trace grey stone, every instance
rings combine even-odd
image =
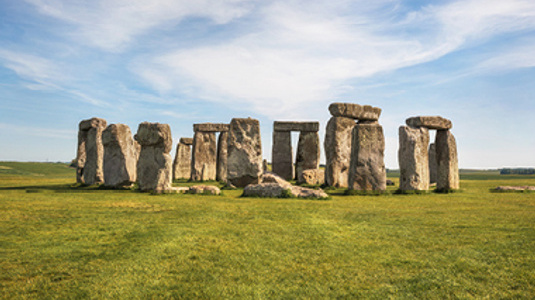
[[[436,183],[437,181],[437,173],[438,168],[436,154],[436,148],[434,143],[430,143],[428,151],[429,159],[429,171],[430,183]]]
[[[326,159],[325,177],[325,181],[327,185],[335,187],[348,187],[348,174],[351,152],[351,139],[353,127],[357,124],[353,119],[342,117],[331,117],[327,124],[324,143],[324,147]]]
[[[300,122],[278,121],[274,121],[273,130],[276,131],[310,131],[315,132],[319,131],[319,122]]]
[[[228,153],[228,131],[224,131],[219,134],[217,149],[217,157],[216,176],[216,180],[223,182],[227,182],[227,175]]]
[[[216,180],[216,172],[217,152],[215,136],[215,132],[205,132],[197,131],[194,135],[194,139],[192,152],[191,175],[191,181],[199,181]]]
[[[78,164],[77,171],[77,181],[88,185],[99,184],[104,182],[103,164],[104,148],[102,144],[102,132],[106,127],[106,123],[105,119],[95,118],[81,121],[79,125],[79,135],[77,160]]]
[[[191,148],[190,144],[182,143],[183,138],[182,137],[177,145],[175,158],[173,164],[173,179],[189,179],[191,175]]]
[[[449,120],[439,116],[417,116],[406,119],[406,125],[413,127],[425,127],[429,129],[443,130],[452,129],[452,122]]]
[[[290,180],[294,178],[293,155],[291,140],[291,131],[273,131],[272,158],[272,172],[280,176],[286,180]]]
[[[103,166],[104,180],[104,185],[109,187],[120,188],[130,187],[136,181],[137,175],[137,169],[136,171],[138,153],[129,127],[124,124],[111,124],[102,132],[102,141],[104,148]]]
[[[262,183],[277,183],[282,185],[291,186],[292,186],[289,182],[285,180],[281,177],[276,174],[269,172],[262,174],[261,184]]]
[[[141,145],[141,149],[137,165],[137,178],[140,190],[143,191],[165,192],[171,190],[172,174],[172,159],[169,153],[172,145],[171,131],[169,125],[156,123],[143,122],[139,125],[138,130],[134,138]]]
[[[269,171],[269,168],[268,163],[266,159],[264,159],[263,162],[263,169],[264,173]]]
[[[353,128],[352,137],[352,149],[348,180],[349,189],[363,191],[382,191],[386,190],[386,172],[384,160],[385,140],[382,126],[378,124],[358,124]]]
[[[429,173],[428,156],[429,132],[427,128],[423,127],[417,128],[405,126],[400,126],[399,131],[399,144],[398,159],[400,167],[400,184],[399,188],[404,191],[409,190],[429,190]]]
[[[395,184],[392,180],[388,179],[386,181],[386,185],[389,186],[394,186]]]
[[[535,186],[499,186],[494,189],[494,190],[499,191],[535,191]]]
[[[215,186],[203,185],[195,185],[190,187],[188,193],[193,194],[203,194],[220,195],[221,192],[219,188]]]
[[[183,138],[180,138],[179,142],[185,145],[191,145],[189,146],[193,145],[193,138],[187,138],[181,137]]]
[[[320,143],[319,136],[318,132],[300,132],[297,150],[295,169],[296,179],[302,178],[302,171],[309,169],[315,169],[319,168],[320,156]]]
[[[360,120],[378,120],[381,113],[381,109],[377,107],[373,107],[369,105],[362,105],[351,103],[333,103],[329,105],[329,110],[332,116],[337,117],[343,117],[355,119]]]
[[[244,187],[250,184],[254,184],[258,183],[262,174],[262,150],[260,132],[260,125],[258,120],[250,118],[233,118],[230,125],[228,144],[228,150],[227,181],[237,187]]]
[[[219,123],[200,123],[198,124],[193,124],[194,132],[221,132],[228,131],[229,129],[229,124]]]
[[[298,183],[303,183],[311,185],[320,185],[324,183],[324,170],[322,169],[307,169],[309,170],[305,170],[301,173],[301,177],[298,179]]]
[[[323,190],[319,189],[318,190],[296,186],[292,186],[292,185],[286,182],[277,183],[273,182],[268,183],[252,184],[245,187],[242,196],[247,197],[258,197],[279,198],[284,197],[307,198],[314,198],[318,199],[327,198],[328,196]]]
[[[456,141],[452,133],[448,130],[438,130],[436,136],[435,142],[436,146],[437,172],[437,190],[442,191],[459,189],[459,178],[458,161]]]

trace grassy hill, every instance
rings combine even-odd
[[[270,298],[351,298],[426,298],[433,299],[456,298],[487,298],[534,299],[535,292],[535,193],[493,193],[488,190],[499,185],[535,185],[535,176],[498,176],[482,173],[462,175],[462,192],[450,194],[343,196],[333,190],[332,200],[313,200],[240,198],[241,190],[224,190],[223,196],[189,195],[153,195],[131,191],[116,191],[88,188],[81,189],[71,188],[75,180],[75,171],[62,164],[0,163],[0,298],[110,298],[114,299],[137,298]]]

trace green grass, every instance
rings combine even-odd
[[[500,185],[535,185],[534,176],[495,177],[491,174],[477,174],[461,178],[462,192],[450,194],[344,196],[341,189],[328,190],[331,200],[241,198],[241,190],[224,190],[224,196],[189,195],[152,195],[138,192],[71,188],[75,177],[74,170],[59,164],[0,163],[0,298],[97,298],[101,299],[150,298],[248,298],[269,299],[366,298],[381,299],[390,298],[533,299],[535,293],[535,193],[490,193],[490,189]]]

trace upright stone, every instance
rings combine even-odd
[[[215,132],[206,132],[196,131],[194,135],[193,142],[191,170],[191,181],[197,181],[216,180],[216,173],[217,151],[216,145]]]
[[[296,179],[299,181],[302,176],[302,171],[310,169],[318,169],[320,161],[320,145],[319,136],[318,132],[311,131],[307,132],[305,131],[300,132],[297,150],[296,165],[295,164],[296,172]]]
[[[87,131],[85,131],[79,130],[78,135],[78,144],[76,160],[76,177],[77,183],[81,183],[82,184],[84,183],[83,178],[83,171],[85,166],[86,158],[86,153],[85,149],[87,140]]]
[[[291,141],[291,131],[273,131],[272,158],[272,172],[278,175],[284,179],[289,180],[293,179],[294,175],[293,160],[293,153]]]
[[[82,139],[85,139],[85,161],[83,165],[83,169],[76,173],[80,174],[82,182],[88,185],[99,184],[104,182],[103,165],[104,148],[102,144],[102,132],[106,127],[106,122],[104,119],[96,118],[80,121],[79,130],[86,132],[81,134]]]
[[[368,124],[362,124],[358,123],[353,129],[352,134],[352,147],[350,165],[348,177],[349,190],[374,191],[382,191],[386,190],[386,172],[384,160],[385,141],[382,126],[376,123]]]
[[[326,159],[325,177],[325,181],[327,185],[335,187],[348,187],[348,174],[351,152],[351,142],[352,130],[356,123],[353,119],[344,117],[332,117],[327,123],[324,143],[324,147]]]
[[[219,135],[217,147],[217,159],[216,176],[216,180],[222,182],[226,182],[227,178],[228,144],[228,131],[222,131]]]
[[[437,181],[437,171],[438,167],[437,163],[436,150],[435,143],[430,143],[428,152],[429,158],[429,171],[430,183],[436,183]]]
[[[124,124],[111,124],[102,132],[102,141],[104,148],[103,168],[104,176],[104,185],[115,188],[120,188],[129,187],[136,181],[137,175],[136,167],[137,163],[137,152],[130,128]]]
[[[184,143],[184,138],[181,138],[179,143],[177,145],[175,159],[173,163],[173,179],[189,179],[191,174],[191,144]]]
[[[172,139],[170,127],[166,124],[144,122],[139,125],[137,133],[134,138],[141,145],[141,149],[137,165],[137,177],[140,190],[144,191],[148,191],[152,190],[156,192],[162,192],[170,189],[172,181],[172,159],[169,153],[172,147]]]
[[[406,126],[400,126],[399,131],[399,146],[398,159],[400,166],[400,190],[429,190],[429,174],[428,155],[429,133],[428,129],[424,127],[417,128]]]
[[[262,173],[262,152],[259,121],[251,118],[233,118],[230,124],[228,143],[228,158],[227,181],[231,184],[237,187],[244,187],[250,184],[259,184]]]
[[[436,136],[435,145],[436,143],[437,172],[437,190],[444,191],[459,189],[459,178],[458,161],[456,141],[452,133],[448,130],[438,130]]]

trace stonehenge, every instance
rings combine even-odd
[[[215,123],[201,123],[193,125],[194,132],[191,163],[191,174],[190,179],[193,181],[226,180],[226,176],[221,174],[222,172],[226,170],[226,138],[229,128],[229,124]],[[216,133],[220,131],[219,143],[216,143]],[[218,177],[218,169],[220,173]]]
[[[407,191],[411,190],[422,191],[429,190],[430,183],[436,181],[436,187],[437,191],[447,191],[459,189],[459,177],[457,151],[456,142],[454,137],[450,130],[452,127],[452,121],[439,116],[419,116],[406,119],[406,126],[399,127],[399,140],[400,146],[398,154],[400,169],[400,191]],[[429,130],[437,130],[434,144],[429,145]]]
[[[229,128],[227,162],[227,182],[236,187],[244,187],[250,184],[258,184],[263,173],[262,154],[262,149],[260,135],[260,125],[258,120],[250,118],[235,118],[231,120]]]
[[[104,148],[102,142],[102,133],[106,127],[107,124],[106,120],[99,118],[90,118],[92,119],[82,120],[79,124],[77,160],[77,182],[86,185],[100,184],[104,182],[103,164]]]
[[[178,179],[189,179],[191,174],[191,146],[193,143],[193,138],[180,138],[179,142],[177,145],[175,157],[173,164],[173,180]]]
[[[139,125],[138,130],[134,138],[141,146],[141,150],[137,164],[137,178],[140,191],[147,191],[164,192],[171,189],[172,175],[172,160],[169,153],[172,147],[172,140],[170,126],[166,124],[144,122]]]
[[[319,122],[289,122],[275,121],[273,127],[272,162],[272,171],[286,180],[296,179],[300,181],[304,170],[319,168],[320,157],[319,126]],[[291,140],[291,131],[300,131],[296,157],[295,168],[294,170],[292,155],[293,155]]]
[[[102,143],[104,147],[103,167],[104,181],[104,185],[113,188],[122,188],[129,187],[137,180],[137,172],[136,168],[138,157],[136,145],[129,127],[123,124],[110,124],[102,133]]]

